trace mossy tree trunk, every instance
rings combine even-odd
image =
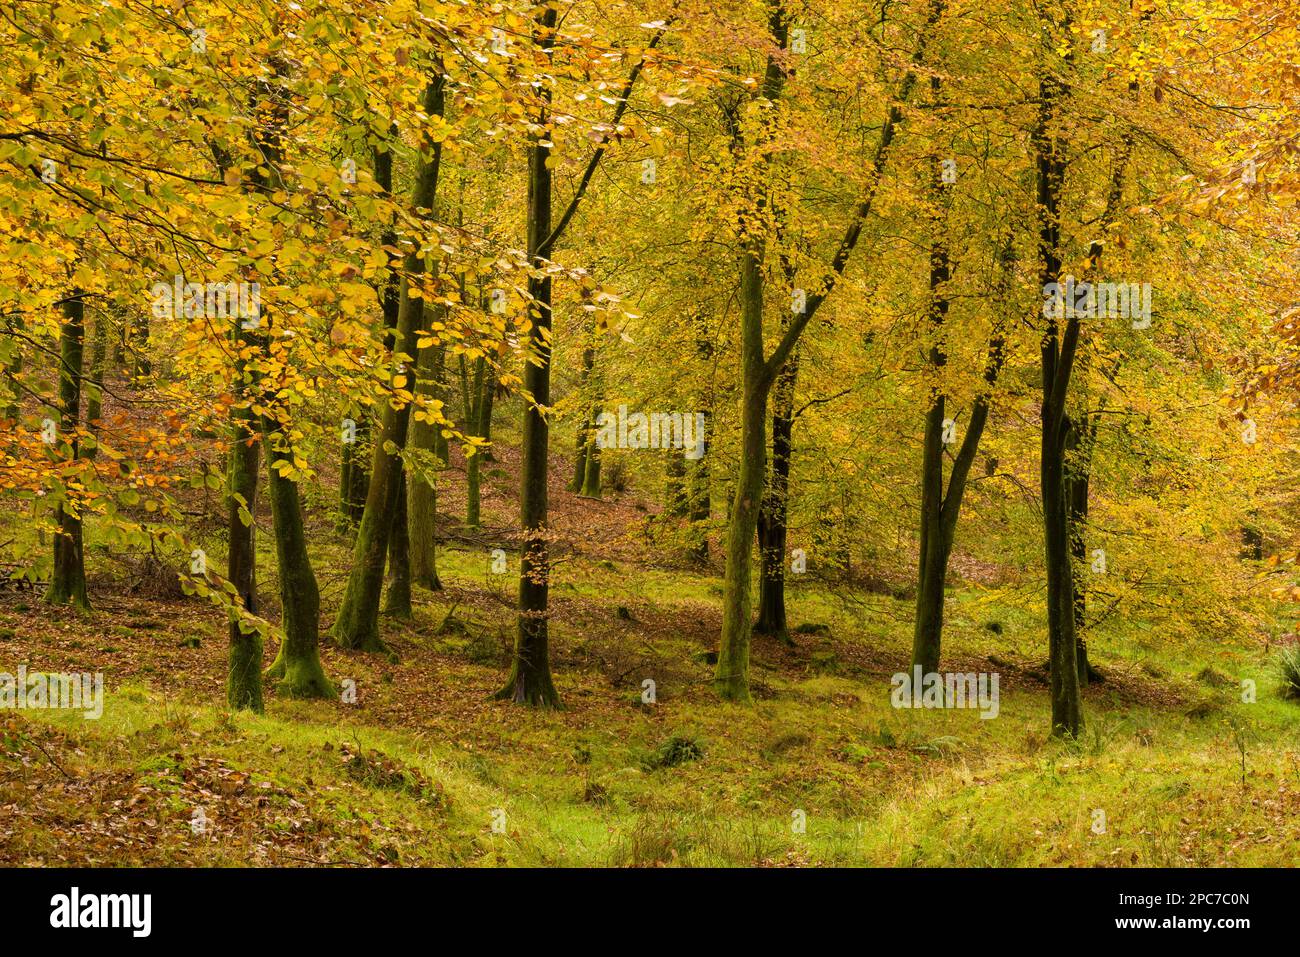
[[[75,289],[62,303],[63,320],[60,325],[59,407],[60,416],[58,452],[72,469],[81,455],[80,428],[85,326],[84,292]],[[55,519],[58,529],[54,542],[54,557],[52,578],[45,598],[52,605],[70,605],[87,613],[90,609],[86,587],[81,506],[69,500],[65,488],[64,497],[57,506]]]
[[[337,692],[325,675],[319,656],[319,589],[308,551],[298,482],[286,474],[286,467],[292,467],[293,457],[286,438],[273,421],[263,418],[262,425],[267,464],[268,484],[279,576],[284,638],[276,658],[267,671],[267,677],[277,681],[279,690],[294,698],[333,698]]]
[[[411,586],[411,567],[409,545],[408,506],[408,472],[404,467],[399,480],[399,488],[393,526],[390,537],[388,563],[388,586],[385,599],[384,615],[403,620],[410,620],[413,616]]]
[[[368,494],[354,549],[353,564],[333,631],[338,644],[351,650],[386,651],[378,627],[385,563],[396,512],[401,475],[401,455],[406,443],[410,417],[410,405],[394,408],[391,401],[383,402],[381,425],[374,447]],[[422,328],[424,299],[410,296],[410,281],[424,272],[424,258],[417,250],[405,256],[394,348],[410,358],[418,355],[418,338]],[[433,214],[441,162],[441,143],[434,143],[429,160],[421,162],[417,174],[412,205]],[[424,111],[431,116],[443,116],[445,79],[440,74],[429,83],[424,96]]]
[[[242,319],[235,317],[233,339],[236,357],[232,385],[235,400],[230,413],[231,435],[227,483],[227,529],[228,537],[227,578],[235,590],[234,598],[248,615],[258,614],[255,567],[255,517],[258,488],[260,455],[249,398],[253,385],[248,360],[255,347],[250,334],[242,329]],[[247,709],[260,713],[263,709],[262,675],[263,641],[261,633],[250,624],[243,622],[238,609],[232,609],[229,633],[227,700],[232,710]]]
[[[411,422],[408,445],[423,464],[422,470],[407,469],[407,516],[411,579],[414,584],[433,591],[442,590],[436,563],[436,537],[437,473],[445,464],[445,459],[437,458],[435,437],[442,431],[439,426],[418,418]],[[421,349],[417,366],[418,373],[417,392],[425,397],[441,398],[440,377],[445,345],[433,344]]]
[[[539,130],[528,149],[527,240],[529,260],[535,271],[528,279],[530,321],[528,342],[531,360],[525,365],[524,386],[532,400],[525,403],[522,444],[521,505],[522,543],[517,632],[510,673],[497,698],[542,707],[562,706],[550,672],[548,616],[549,577],[548,530],[548,484],[549,426],[539,408],[550,406],[551,321],[551,277],[543,269],[582,201],[608,146],[602,142],[594,151],[560,220],[552,226],[552,144],[545,130],[550,122],[551,87],[540,90],[541,106],[536,120]],[[534,21],[533,41],[536,47],[551,52],[559,13],[552,5],[541,8]],[[615,106],[609,128],[618,127],[646,61],[641,58],[632,69]],[[653,50],[661,42],[666,30],[660,27],[646,47]]]
[[[748,670],[752,605],[750,564],[764,480],[767,400],[776,379],[812,318],[838,283],[870,214],[881,173],[898,125],[903,120],[902,105],[909,100],[917,78],[914,68],[905,77],[898,95],[892,100],[872,162],[866,192],[858,204],[817,291],[807,294],[804,311],[792,317],[773,353],[766,357],[763,335],[764,277],[764,241],[761,234],[743,239],[740,250],[741,344],[742,387],[741,410],[741,456],[726,541],[723,624],[714,688],[724,700],[750,701]],[[772,161],[768,149],[789,63],[784,57],[769,56],[760,94],[770,108],[754,145],[768,163]],[[785,50],[790,19],[780,1],[769,6],[769,30],[775,49]],[[929,34],[944,10],[944,0],[933,0],[912,65],[920,63]],[[728,115],[731,147],[739,158],[744,151],[738,114]]]

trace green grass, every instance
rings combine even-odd
[[[976,711],[910,711],[891,708],[887,673],[854,657],[858,649],[906,660],[908,603],[883,597],[851,609],[813,586],[795,590],[792,620],[828,622],[833,636],[802,636],[792,659],[771,645],[756,648],[755,677],[771,691],[750,708],[719,704],[708,692],[709,667],[688,657],[701,639],[666,629],[644,637],[656,660],[675,666],[654,706],[639,704],[640,670],[617,688],[589,667],[556,669],[568,709],[558,713],[526,712],[473,693],[447,706],[439,690],[466,683],[486,691],[500,678],[497,665],[467,660],[463,647],[429,635],[446,614],[444,597],[423,595],[399,665],[356,660],[368,707],[271,699],[267,716],[234,715],[157,675],[114,690],[98,723],[55,712],[22,712],[20,728],[45,725],[64,733],[46,745],[74,782],[29,748],[10,751],[0,804],[14,800],[25,775],[45,783],[49,810],[0,851],[14,861],[68,853],[57,820],[133,821],[110,803],[135,798],[154,816],[157,839],[115,851],[117,863],[377,863],[487,865],[1158,865],[1291,864],[1300,841],[1300,706],[1282,699],[1270,660],[1212,647],[1204,661],[1177,648],[1154,650],[1113,634],[1095,642],[1094,655],[1114,678],[1087,695],[1087,733],[1078,742],[1049,742],[1046,692],[1023,679],[1003,685],[999,718],[981,721]],[[601,608],[632,600],[690,622],[717,579],[684,573],[609,568],[571,568],[576,594]],[[1031,622],[955,592],[945,656],[1035,654]],[[244,792],[216,799],[211,833],[193,836],[189,817],[213,776],[248,774]],[[447,551],[440,558],[447,583],[482,586],[486,561],[474,552]],[[461,612],[478,628],[508,625],[510,610],[482,605]],[[627,637],[617,632],[581,640],[612,656]],[[345,754],[361,754],[378,772],[357,775]],[[1240,679],[1258,682],[1257,703],[1241,702]],[[1218,686],[1195,677],[1208,664],[1230,680]],[[504,834],[492,829],[496,810],[504,811]],[[1001,636],[983,627],[991,619],[1005,623]],[[560,619],[559,635],[582,630]],[[573,650],[561,636],[557,655]]]

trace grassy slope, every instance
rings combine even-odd
[[[1041,630],[967,591],[953,592],[944,667],[1001,672],[1001,715],[984,721],[973,711],[905,711],[889,706],[889,675],[907,665],[910,605],[887,597],[843,598],[809,583],[793,589],[792,622],[827,623],[830,634],[801,635],[794,651],[760,640],[755,650],[756,706],[721,706],[710,697],[703,652],[717,643],[717,577],[574,557],[557,568],[555,589],[557,682],[568,708],[542,715],[485,700],[503,677],[500,656],[511,627],[512,578],[488,575],[485,549],[444,553],[445,593],[420,593],[415,623],[389,626],[400,662],[324,653],[330,676],[356,680],[359,703],[269,701],[267,716],[227,716],[220,707],[225,648],[220,623],[196,603],[104,598],[92,623],[8,596],[0,606],[0,667],[104,670],[109,698],[100,722],[56,712],[0,712],[0,861],[10,863],[184,864],[333,863],[572,865],[634,864],[1133,865],[1293,864],[1300,837],[1300,708],[1277,699],[1268,664],[1258,651],[1207,646],[1203,659],[1114,631],[1094,641],[1094,655],[1111,679],[1087,694],[1087,738],[1071,745],[1046,741],[1046,690],[1032,672],[1041,657]],[[1240,704],[1238,680],[1258,679],[1259,703]],[[320,568],[345,567],[338,544],[318,553]],[[1233,681],[1220,687],[1194,677],[1207,663]],[[658,704],[640,706],[640,682],[656,680]],[[197,805],[212,822],[201,836],[189,824]],[[1094,808],[1106,812],[1105,834],[1093,833]],[[493,809],[505,811],[505,834],[492,831]],[[653,768],[656,757],[688,757],[676,766]],[[806,814],[806,833],[791,830],[794,811]],[[980,626],[993,618],[1005,623],[1000,636]],[[200,637],[199,648],[178,646],[186,636]]]

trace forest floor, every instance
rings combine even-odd
[[[565,710],[541,713],[489,699],[504,679],[517,569],[509,528],[511,471],[509,461],[488,471],[484,531],[454,537],[438,555],[444,591],[416,591],[414,621],[384,623],[394,657],[343,653],[325,638],[322,659],[331,678],[356,682],[357,702],[268,699],[264,717],[224,710],[225,621],[207,604],[154,588],[136,570],[110,576],[108,557],[91,548],[93,616],[47,608],[33,592],[0,592],[0,671],[103,671],[106,707],[99,721],[62,711],[0,711],[0,863],[30,865],[1094,865],[1139,866],[1293,865],[1300,836],[1300,705],[1280,699],[1265,646],[1208,642],[1194,650],[1163,644],[1157,629],[1117,621],[1093,639],[1092,654],[1107,680],[1086,691],[1087,732],[1076,742],[1050,741],[1042,622],[990,600],[976,581],[949,590],[944,670],[999,673],[1000,713],[985,721],[977,710],[910,710],[891,706],[889,677],[908,668],[912,601],[803,579],[789,587],[794,648],[757,636],[753,654],[754,706],[723,705],[711,694],[709,656],[720,634],[721,579],[716,568],[655,565],[642,541],[647,509],[631,500],[606,504],[554,492],[558,547],[552,594],[552,662]],[[348,543],[329,529],[329,503],[316,503],[315,555],[327,627],[346,578]],[[274,610],[275,568],[263,533],[259,588]],[[492,574],[490,550],[499,545],[511,553],[508,574]],[[1258,682],[1257,703],[1241,703],[1244,678]],[[643,680],[655,681],[655,704],[642,703]],[[191,822],[199,807],[207,823],[198,834]]]

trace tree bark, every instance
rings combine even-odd
[[[593,402],[584,393],[591,382],[595,351],[593,344],[589,343],[583,350],[577,389],[582,405],[575,440],[575,462],[573,478],[570,484],[570,491],[577,493],[581,491],[585,480],[589,437],[595,426],[592,416]]]
[[[233,337],[236,354],[233,382],[234,402],[231,409],[231,446],[229,455],[227,509],[228,553],[227,577],[235,591],[234,597],[248,615],[258,614],[255,574],[255,520],[260,455],[248,398],[252,383],[247,358],[253,343],[242,328],[242,319],[235,317]],[[250,625],[243,624],[239,609],[232,609],[229,633],[227,700],[232,710],[247,709],[260,713],[263,709],[262,680],[263,639],[261,633]]]
[[[790,471],[792,458],[792,435],[794,420],[794,405],[799,367],[799,356],[797,348],[781,370],[773,390],[771,423],[772,439],[772,463],[758,521],[758,538],[761,564],[758,619],[755,625],[756,631],[776,638],[786,644],[794,644],[789,635],[785,599],[785,585]]]
[[[68,468],[72,468],[81,456],[81,443],[79,437],[84,347],[84,292],[74,289],[62,304],[63,320],[60,326],[60,362],[59,381],[60,429],[59,442],[67,457]],[[88,612],[90,608],[86,587],[81,506],[70,502],[65,486],[64,497],[56,508],[57,531],[54,543],[53,574],[45,599],[51,605],[71,605],[79,611]]]
[[[263,440],[268,468],[268,484],[280,585],[282,616],[281,623],[285,636],[276,658],[265,674],[268,678],[278,681],[278,689],[292,698],[333,698],[337,692],[325,675],[319,656],[319,589],[308,552],[298,482],[287,476],[277,463],[292,464],[293,455],[278,424],[264,416],[262,422]]]
[[[427,464],[428,473],[414,474],[407,469],[407,493],[409,548],[412,583],[435,592],[442,589],[436,566],[436,535],[437,473],[443,463],[434,453],[435,437],[442,430],[436,424],[416,419],[410,425],[409,447],[417,452],[428,452],[436,461]],[[445,345],[433,344],[420,350],[418,366],[418,392],[427,397],[437,397],[440,391],[438,380]]]
[[[516,642],[509,676],[496,698],[542,707],[562,706],[551,675],[549,657],[548,602],[549,593],[548,514],[548,424],[541,409],[550,405],[550,376],[551,278],[540,271],[551,253],[552,181],[549,141],[538,135],[530,146],[527,205],[527,242],[530,263],[534,270],[528,281],[530,319],[529,348],[533,360],[525,363],[524,386],[530,398],[525,404],[522,444],[521,525],[523,534]],[[544,47],[553,42],[558,11],[549,5],[539,13],[534,39]],[[551,94],[549,88],[544,88],[542,122],[546,122]]]
[[[399,486],[392,530],[390,534],[388,562],[388,584],[383,612],[387,616],[403,620],[413,619],[411,584],[410,538],[409,531],[408,500],[409,491],[407,471],[404,467],[398,480]]]
[[[401,478],[401,455],[406,443],[410,414],[409,403],[395,409],[392,400],[383,404],[380,434],[375,441],[368,492],[354,550],[353,565],[333,631],[337,644],[350,650],[387,651],[378,631],[380,603],[389,538],[394,524]],[[424,258],[417,249],[405,256],[394,347],[409,358],[418,355],[417,341],[423,324],[424,298],[411,296],[410,283],[424,272]],[[412,205],[432,215],[436,199],[441,157],[441,143],[431,145],[432,157],[418,167]],[[424,98],[424,112],[432,117],[443,115],[445,80],[441,73],[429,83]]]
[[[1070,424],[1065,414],[1065,403],[1077,347],[1079,333],[1078,318],[1066,318],[1062,334],[1061,317],[1049,316],[1041,345],[1042,391],[1040,453],[1040,482],[1043,513],[1047,596],[1051,714],[1052,735],[1076,737],[1083,727],[1077,657],[1070,544],[1068,495],[1064,459]],[[1033,139],[1035,151],[1041,285],[1045,289],[1061,279],[1060,242],[1060,203],[1066,165],[1057,128],[1061,103],[1068,91],[1061,80],[1046,70],[1040,78],[1039,116]]]

